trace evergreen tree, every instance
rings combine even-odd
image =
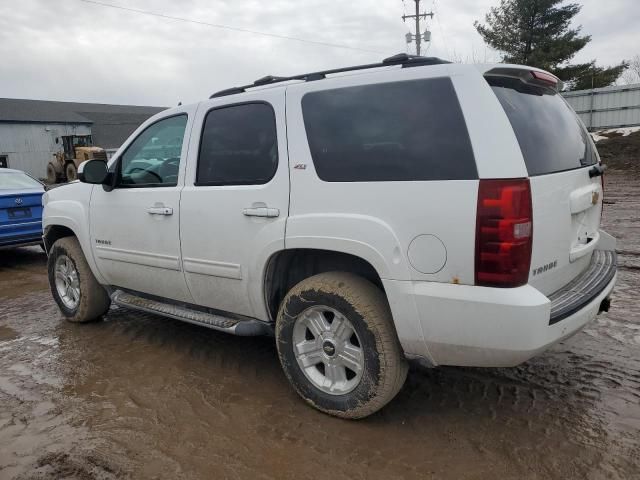
[[[595,61],[579,64],[568,64],[574,55],[591,40],[591,35],[580,35],[581,27],[571,28],[571,20],[580,11],[581,6],[575,3],[563,5],[564,0],[501,0],[499,7],[492,7],[485,18],[486,24],[474,23],[476,29],[488,45],[497,50],[503,52],[503,62],[521,64],[538,67],[552,72],[570,88],[578,89],[595,87],[601,87],[614,83],[628,65],[625,61],[613,67],[596,67]]]

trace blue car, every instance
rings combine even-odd
[[[45,191],[44,185],[24,172],[17,170],[0,168],[0,247],[13,246],[21,246],[41,244],[42,240],[42,196]]]

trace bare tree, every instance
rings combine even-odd
[[[629,69],[633,71],[638,79],[640,80],[640,55],[636,54],[630,62]]]
[[[621,77],[621,84],[631,84],[640,83],[640,55],[636,54],[629,62],[629,66],[624,72]]]
[[[485,46],[481,52],[474,46],[472,46],[471,52],[464,57],[454,48],[448,59],[449,60],[455,63],[474,64],[499,63],[500,61],[495,51]]]

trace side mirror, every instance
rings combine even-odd
[[[88,160],[79,165],[78,172],[78,178],[80,182],[91,184],[104,184],[110,176],[107,165],[103,160]]]

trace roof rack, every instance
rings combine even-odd
[[[402,68],[408,67],[447,64],[451,62],[435,57],[425,57],[401,53],[384,59],[382,62],[327,70],[285,77],[267,76],[261,78],[255,81],[251,84],[227,89],[216,92],[209,97],[210,99],[245,92],[247,89],[286,81],[295,80],[313,81],[323,79],[328,75],[338,73],[376,68],[395,65],[401,65]]]

